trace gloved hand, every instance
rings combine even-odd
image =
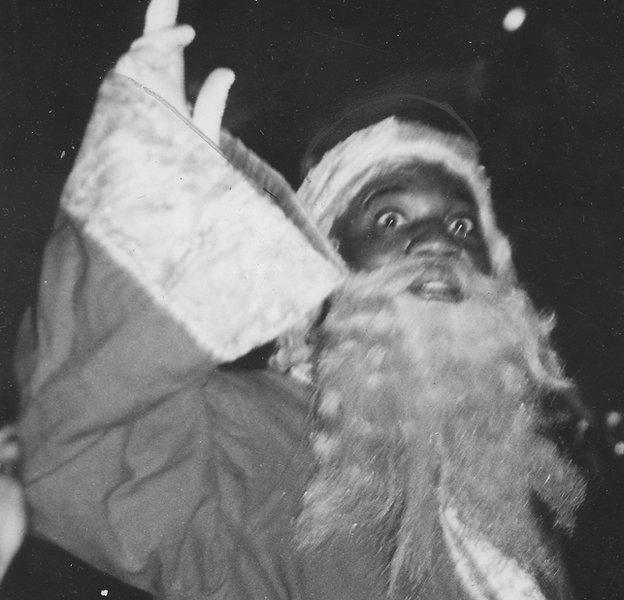
[[[169,103],[184,116],[190,119],[209,138],[218,144],[220,135],[221,123],[229,90],[234,80],[234,73],[229,69],[222,68],[214,70],[206,80],[201,89],[194,107],[191,112],[186,102],[184,86],[184,48],[192,42],[196,33],[190,25],[177,25],[178,0],[151,0],[146,12],[143,36],[134,41],[129,50],[117,63],[115,71],[132,79]]]
[[[0,581],[19,547],[24,537],[26,526],[26,520],[22,487],[12,475],[12,469],[19,456],[19,450],[13,427],[5,427],[0,430]]]

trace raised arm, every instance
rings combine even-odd
[[[290,191],[285,181],[226,132],[219,148],[221,116],[233,77],[229,70],[217,70],[206,81],[192,115],[188,111],[182,83],[182,51],[194,36],[190,26],[175,26],[176,1],[154,0],[147,10],[145,32],[104,81],[77,161],[66,185],[55,227],[44,254],[38,303],[25,317],[16,355],[21,401],[20,435],[24,444],[24,482],[34,532],[133,584],[173,597],[188,585],[198,585],[223,532],[200,522],[200,508],[213,506],[215,497],[213,456],[215,412],[209,413],[199,392],[218,364],[227,362],[310,318],[339,279],[339,271],[310,244],[308,239],[275,202],[274,196]],[[191,558],[198,547],[201,560]]]

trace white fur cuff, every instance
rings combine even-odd
[[[92,239],[152,297],[155,303],[169,313],[216,362],[230,361],[306,320],[341,280],[339,269],[318,253],[273,200],[232,165],[221,152],[199,135],[183,117],[130,79],[112,72],[103,84],[79,157],[63,193],[62,206],[81,224],[86,235]]]

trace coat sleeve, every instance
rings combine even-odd
[[[129,79],[113,72],[105,79],[76,164],[64,190],[58,217],[44,256],[38,302],[24,319],[16,354],[17,373],[22,395],[20,431],[25,451],[23,474],[33,531],[132,584],[174,599],[205,587],[211,564],[218,576],[219,548],[228,543],[223,528],[210,529],[210,513],[219,502],[217,488],[208,489],[219,473],[213,451],[215,430],[225,426],[205,406],[201,391],[217,365],[233,359],[308,319],[339,280],[339,272],[310,242],[277,205],[266,180],[259,184],[195,131],[178,113]],[[246,149],[228,139],[228,147],[241,158]],[[259,160],[243,156],[241,162],[262,171]]]

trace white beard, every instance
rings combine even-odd
[[[535,431],[539,421],[538,399],[548,392],[568,390],[572,385],[563,377],[559,362],[548,341],[554,320],[540,317],[524,292],[457,265],[452,265],[465,298],[459,303],[424,300],[405,290],[426,271],[426,265],[415,271],[413,265],[353,276],[334,300],[320,331],[315,381],[319,389],[313,447],[319,466],[305,493],[297,533],[301,548],[315,549],[337,537],[357,537],[378,545],[387,564],[388,590],[415,585],[429,570],[439,510],[448,502],[457,510],[461,519],[533,573],[548,578],[560,567],[551,547],[538,528],[531,509],[532,495],[537,495],[553,514],[557,526],[568,531],[573,527],[574,514],[584,495],[583,479],[552,443]]]

